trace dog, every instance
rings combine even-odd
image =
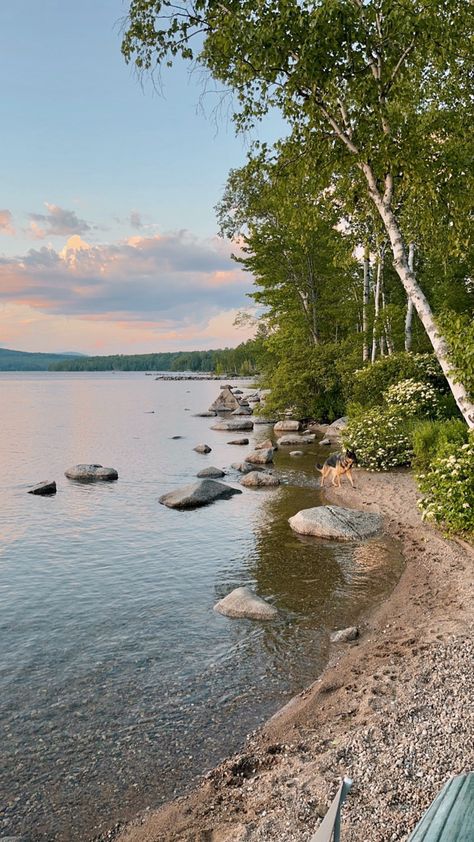
[[[356,454],[349,450],[344,453],[334,453],[330,455],[323,465],[316,464],[316,468],[322,473],[320,487],[324,487],[325,477],[332,476],[332,485],[335,487],[341,487],[341,482],[340,480],[343,475],[347,475],[352,487],[355,488],[352,478],[351,468],[357,464]]]

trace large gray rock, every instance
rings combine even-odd
[[[223,412],[231,412],[239,408],[239,402],[237,397],[232,392],[230,387],[226,385],[222,387],[219,395],[209,408],[210,411]]]
[[[212,449],[211,447],[204,443],[200,443],[193,448],[194,451],[201,454],[205,454],[210,453]]]
[[[315,439],[315,434],[302,435],[295,433],[291,433],[280,437],[277,441],[277,446],[285,446],[309,444],[313,443]]]
[[[264,450],[256,450],[252,452],[245,456],[245,461],[251,464],[261,465],[273,463],[273,448],[271,447]]]
[[[379,531],[382,525],[382,518],[377,514],[362,512],[335,506],[319,506],[302,510],[289,519],[290,526],[296,532],[300,534],[347,541],[352,540],[357,540],[369,537]]]
[[[240,438],[238,439],[234,439],[227,442],[227,444],[232,445],[237,445],[241,446],[248,445],[249,443],[249,439],[247,438]]]
[[[276,487],[280,485],[279,479],[271,474],[253,470],[241,479],[241,485],[250,488],[263,488]]]
[[[28,493],[41,496],[45,496],[54,494],[57,492],[56,481],[42,481],[28,490]]]
[[[335,421],[327,427],[326,431],[326,436],[329,438],[339,437],[341,433],[347,426],[347,417],[343,416]]]
[[[252,415],[252,409],[247,405],[242,405],[237,409],[235,410],[231,413],[233,417],[236,416],[247,416]]]
[[[263,471],[262,467],[252,465],[246,462],[240,463],[232,463],[231,466],[233,469],[243,474],[247,474],[253,471]]]
[[[270,620],[275,618],[278,613],[277,609],[259,597],[251,590],[247,587],[238,587],[221,600],[214,607],[215,611],[231,618],[242,618],[260,620]]]
[[[359,632],[358,628],[354,626],[339,630],[330,635],[330,640],[332,643],[336,643],[351,642],[359,637]]]
[[[198,472],[196,476],[199,478],[212,478],[216,479],[221,478],[225,476],[225,472],[219,468],[212,466],[210,466],[205,468]]]
[[[175,490],[164,495],[159,498],[160,503],[171,508],[182,509],[191,509],[207,505],[219,499],[226,499],[236,494],[242,493],[240,489],[236,489],[223,483],[210,479],[204,479],[199,482],[193,483]]]
[[[249,419],[241,418],[234,418],[226,420],[220,421],[211,427],[212,430],[225,431],[245,431],[253,429],[253,421]]]
[[[98,480],[109,481],[118,479],[118,473],[114,468],[104,467],[98,464],[79,464],[70,468],[65,471],[65,476],[71,479],[83,481],[93,481]]]
[[[299,421],[292,419],[286,419],[275,423],[274,428],[275,432],[291,432],[298,431],[301,426]]]

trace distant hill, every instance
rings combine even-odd
[[[24,352],[10,349],[0,348],[0,371],[43,371],[48,370],[51,365],[79,357],[84,358],[83,355],[75,354],[72,352],[60,354],[46,353],[38,353]]]

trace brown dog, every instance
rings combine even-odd
[[[317,463],[316,467],[322,474],[320,486],[324,487],[325,477],[332,476],[332,485],[335,487],[341,487],[341,482],[340,480],[343,475],[347,475],[352,487],[354,488],[352,477],[351,469],[357,463],[356,454],[352,451],[348,451],[344,454],[338,453],[334,453],[329,456],[322,466]]]

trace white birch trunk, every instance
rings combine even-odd
[[[367,244],[364,251],[363,272],[363,297],[362,320],[363,342],[363,362],[367,362],[369,358],[368,339],[368,311],[370,291],[369,257],[369,248]]]
[[[405,351],[410,352],[412,347],[412,327],[414,307],[411,299],[408,298],[405,322]],[[410,271],[414,274],[414,253],[415,247],[413,242],[409,243],[408,262],[408,266]]]
[[[375,362],[377,345],[376,337],[379,313],[380,311],[380,302],[381,282],[383,267],[383,248],[379,250],[377,258],[377,264],[376,283],[374,295],[374,319],[371,358],[372,365]]]
[[[378,189],[373,171],[368,164],[360,164],[361,168],[367,180],[370,195],[381,217],[390,241],[394,260],[394,267],[403,285],[409,300],[411,300],[428,336],[458,406],[469,428],[474,429],[474,404],[470,399],[463,384],[456,380],[452,372],[451,365],[448,358],[449,347],[444,337],[438,331],[428,300],[417,283],[416,279],[408,264],[407,256],[400,229],[392,209],[390,199],[384,199]]]

